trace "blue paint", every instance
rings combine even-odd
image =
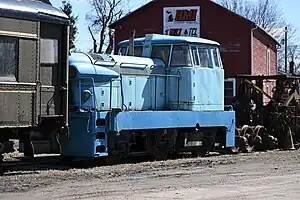
[[[88,157],[99,157],[108,155],[108,136],[120,131],[149,130],[177,128],[195,128],[197,123],[202,127],[226,127],[226,147],[233,147],[235,143],[235,111],[224,111],[224,68],[215,66],[210,55],[209,59],[210,67],[206,68],[198,66],[169,67],[150,59],[125,56],[95,55],[81,54],[75,53],[70,58],[70,67],[76,72],[70,81],[70,86],[72,102],[78,109],[72,111],[69,116],[70,138],[62,137],[63,155],[72,155]],[[173,43],[198,43],[207,45],[209,50],[219,45],[215,42],[196,38],[151,35],[146,38],[146,46],[151,47],[151,45],[159,42],[164,44]],[[88,90],[91,94],[90,99],[84,99],[82,93]],[[105,120],[106,124],[99,127],[96,123],[97,119]],[[106,136],[102,139],[97,138],[97,133],[102,136]],[[137,42],[145,42],[145,39],[137,39]],[[98,149],[101,145],[104,149]]]
[[[96,116],[94,112],[77,112],[75,113],[71,113],[69,122],[70,132],[69,136],[61,136],[62,155],[66,156],[87,157],[100,157],[107,156],[108,154],[107,144],[107,140],[97,140],[96,138],[97,132],[101,132],[107,128],[105,127],[96,128],[96,123],[95,116]],[[96,148],[101,145],[104,145],[106,148],[104,152],[96,152]]]
[[[140,111],[142,112],[134,111],[130,112],[120,112],[112,113],[112,118],[109,120],[114,124],[111,124],[111,131],[134,130],[139,130],[173,128],[191,128],[196,127],[196,124],[199,123],[200,127],[227,127],[226,140],[226,147],[233,147],[235,143],[234,144],[235,134],[235,112],[233,111],[198,112],[192,111]]]
[[[168,107],[173,110],[177,108],[181,110],[206,111],[220,111],[224,110],[224,71],[220,68],[178,68],[170,70],[169,74],[180,74],[179,87],[179,92],[178,89],[178,82],[177,78],[169,78],[168,90],[169,90],[168,94],[169,96]]]

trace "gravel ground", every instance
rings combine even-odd
[[[218,156],[203,158],[170,160],[159,162],[147,162],[135,164],[126,164],[111,166],[96,167],[87,169],[68,169],[63,167],[41,166],[32,167],[21,171],[15,170],[6,173],[0,177],[0,199],[8,199],[12,200],[19,199],[25,200],[34,199],[135,199],[191,199],[273,199],[299,199],[300,193],[300,169],[299,165],[300,157],[299,151],[275,151],[271,152]]]

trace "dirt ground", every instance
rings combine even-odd
[[[282,199],[299,199],[300,195],[300,156],[299,151],[275,151],[269,152],[207,157],[203,158],[170,160],[159,162],[147,162],[135,164],[125,164],[113,166],[96,167],[87,169],[69,169],[61,167],[37,167],[23,171],[14,170],[6,173],[0,177],[0,199],[4,199],[15,200],[20,199],[24,200],[43,199],[62,199],[66,200],[73,199],[105,199],[109,200],[122,199],[133,199],[137,200],[148,199],[162,200],[163,199],[185,199],[192,200],[197,199],[236,200],[247,199],[245,200]]]

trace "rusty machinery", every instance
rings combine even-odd
[[[236,76],[237,88],[237,93],[233,100],[233,106],[236,112],[236,124],[237,128],[236,133],[236,144],[239,151],[248,152],[252,150],[268,150],[277,148],[284,149],[292,149],[300,143],[299,124],[300,111],[299,106],[299,87],[300,77],[296,76],[283,75],[263,76],[240,75]],[[272,87],[269,93],[264,91],[264,84],[268,84]],[[263,102],[265,98],[267,101]]]

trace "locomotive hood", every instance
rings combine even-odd
[[[101,81],[105,81],[109,80],[113,78],[118,78],[119,74],[116,72],[105,67],[100,66],[96,65],[93,64],[93,60],[86,54],[82,53],[72,53],[69,59],[69,65],[71,69],[76,71],[76,75],[74,75],[78,78],[82,78],[93,77],[93,78]]]

